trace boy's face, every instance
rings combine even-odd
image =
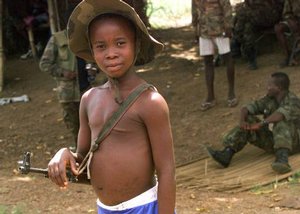
[[[100,69],[104,72],[110,77],[114,78],[118,78],[124,75],[133,64],[135,57],[135,32],[133,28],[127,20],[121,17],[106,17],[94,21],[91,25],[89,34],[94,58],[96,62]]]

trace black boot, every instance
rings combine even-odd
[[[255,59],[254,59],[248,62],[248,68],[251,70],[257,70],[258,68],[257,64]]]
[[[207,147],[208,154],[217,162],[223,166],[225,168],[227,168],[228,167],[235,152],[234,150],[228,147],[224,148],[222,151],[216,151],[209,147]]]
[[[245,53],[248,63],[248,67],[250,70],[254,70],[258,69],[257,63],[256,60],[256,52],[255,48],[250,48],[246,51],[245,49]]]
[[[276,156],[275,160],[271,165],[273,170],[279,173],[279,174],[283,174],[291,171],[291,168],[288,162],[289,149],[285,148],[280,148],[276,151],[275,156]]]

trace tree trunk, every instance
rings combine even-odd
[[[57,33],[56,18],[56,17],[54,9],[54,5],[53,0],[47,0],[48,4],[48,6],[49,19],[51,34],[55,33],[56,31]]]
[[[3,0],[0,0],[0,93],[3,89],[4,77],[4,57],[3,40]]]

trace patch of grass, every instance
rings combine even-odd
[[[24,207],[21,205],[16,205],[11,207],[9,206],[4,205],[0,205],[0,214],[25,214]]]
[[[0,205],[0,214],[8,214],[8,210],[6,206],[2,205]]]
[[[267,194],[273,191],[274,187],[273,189],[273,185],[271,182],[271,184],[263,186],[261,185],[257,185],[253,187],[250,191],[251,193],[259,195],[262,194]]]
[[[299,184],[300,182],[300,171],[297,171],[297,172],[292,175],[292,176],[288,178],[289,184]]]

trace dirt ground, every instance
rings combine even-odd
[[[32,152],[32,166],[45,168],[47,164],[58,148],[70,145],[71,137],[62,120],[62,112],[56,98],[54,80],[47,74],[40,72],[37,61],[31,60],[22,61],[17,58],[11,58],[6,61],[5,80],[5,87],[0,97],[18,96],[26,94],[31,98],[29,103],[17,103],[0,106],[0,204],[0,213],[63,213],[96,213],[95,196],[91,187],[87,185],[71,184],[67,190],[61,190],[41,175],[34,174],[20,175],[17,171],[17,161],[22,159],[22,154],[26,151]],[[176,162],[178,166],[206,156],[203,145],[218,145],[222,134],[231,127],[235,126],[239,115],[239,108],[244,104],[263,95],[265,91],[265,84],[267,76],[277,70],[278,63],[283,57],[278,48],[274,38],[262,38],[258,61],[259,69],[255,71],[249,71],[243,59],[236,59],[236,92],[240,104],[235,108],[226,107],[227,89],[226,74],[223,66],[217,68],[215,74],[215,91],[217,98],[217,106],[206,112],[201,112],[199,107],[206,94],[202,61],[198,56],[198,50],[197,45],[193,44],[193,32],[191,27],[179,28],[155,31],[154,35],[166,45],[164,52],[157,57],[156,61],[138,70],[139,74],[149,82],[155,85],[166,99],[169,105],[173,132]],[[176,208],[178,214],[211,213],[224,213],[243,214],[262,213],[299,213],[299,200],[297,196],[300,189],[298,177],[279,185],[271,185],[265,189],[261,187],[251,191],[233,194],[181,188],[178,183]],[[292,82],[291,89],[300,95],[300,88],[299,67],[290,67],[282,70],[290,75]]]

